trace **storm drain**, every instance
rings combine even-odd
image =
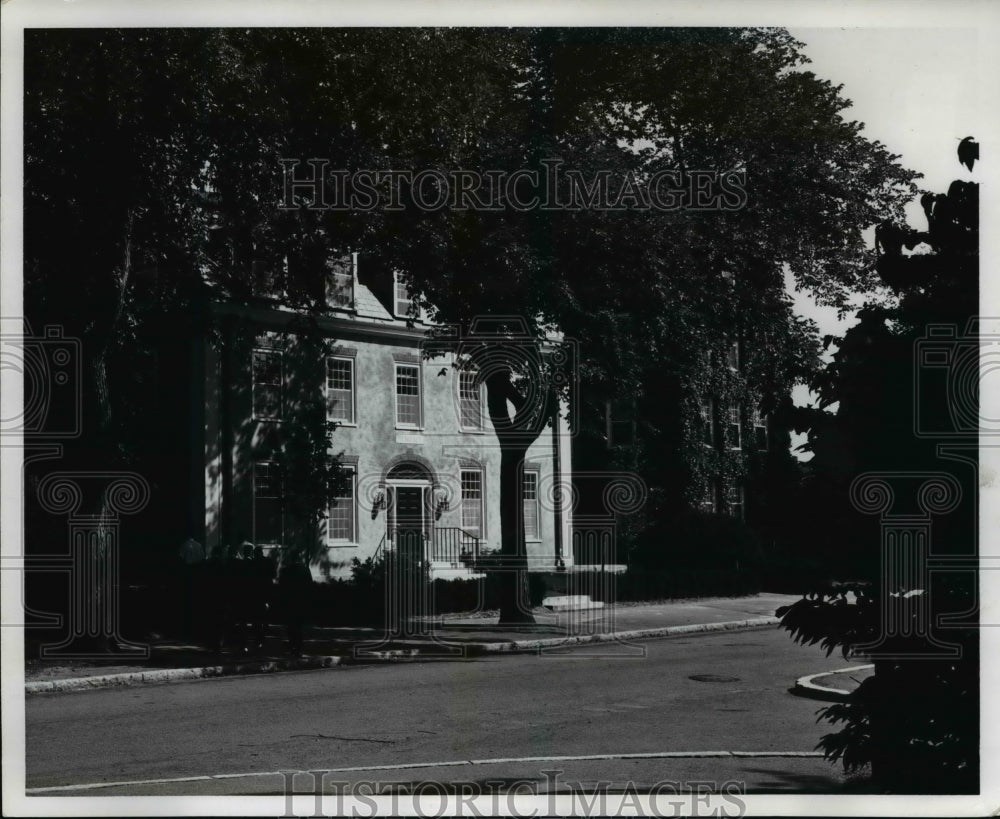
[[[741,681],[741,678],[735,676],[711,674],[698,674],[689,676],[690,680],[702,682],[734,682]]]

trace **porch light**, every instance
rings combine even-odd
[[[450,502],[444,493],[440,493],[436,495],[435,502],[435,520],[439,520],[444,511],[448,511],[450,507]]]

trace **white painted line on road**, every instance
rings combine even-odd
[[[660,752],[612,753],[608,754],[517,757],[442,761],[331,768],[309,768],[307,772],[314,774],[375,772],[410,769],[522,763],[646,759],[723,758],[820,758],[824,753],[817,751],[664,751]],[[172,784],[201,781],[262,777],[279,777],[291,772],[287,769],[278,771],[204,775],[185,777],[105,782],[31,788],[25,788],[25,795],[103,789],[116,787]]]

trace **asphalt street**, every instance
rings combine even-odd
[[[815,756],[816,741],[830,728],[815,721],[820,703],[787,693],[797,676],[850,665],[839,656],[793,644],[786,632],[768,628],[736,633],[717,633],[646,641],[601,658],[586,647],[553,655],[494,656],[468,660],[392,664],[32,696],[26,701],[26,764],[28,793],[51,795],[281,794],[287,771],[327,770],[335,781],[380,783],[534,781],[545,791],[604,781],[617,788],[631,781],[641,788],[662,781],[738,781],[750,792],[833,792],[843,785],[840,769]]]

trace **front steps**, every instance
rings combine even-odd
[[[553,612],[576,611],[598,609],[602,609],[604,605],[603,601],[593,601],[589,595],[562,595],[556,596],[546,597],[542,602],[543,607]]]
[[[465,580],[479,579],[485,576],[484,573],[475,571],[469,567],[459,563],[452,563],[435,561],[430,563],[430,579],[454,580],[458,579]]]

